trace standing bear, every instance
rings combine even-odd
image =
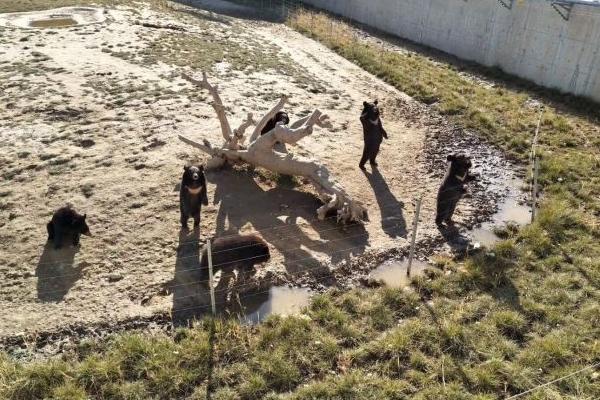
[[[387,133],[383,127],[380,117],[380,112],[377,99],[373,103],[363,102],[364,107],[360,117],[363,128],[364,142],[364,148],[362,157],[358,166],[363,170],[365,169],[365,163],[369,160],[372,167],[376,167],[377,165],[376,158],[378,154],[383,138],[388,139]]]
[[[182,229],[188,229],[188,219],[193,216],[194,222],[194,228],[198,227],[200,223],[200,217],[202,205],[208,205],[206,182],[203,166],[185,166],[180,187],[180,203],[181,223]]]
[[[86,221],[86,214],[81,215],[69,205],[63,207],[56,210],[50,222],[47,223],[48,240],[54,242],[54,248],[58,249],[62,247],[63,239],[68,236],[71,239],[74,246],[78,246],[80,242],[80,235],[92,236]]]
[[[449,225],[452,224],[452,218],[457,204],[466,192],[465,184],[476,179],[476,177],[469,174],[469,170],[472,166],[470,158],[464,155],[455,155],[447,155],[447,160],[450,164],[447,172],[439,189],[437,197],[437,205],[436,224],[440,225],[444,222]]]

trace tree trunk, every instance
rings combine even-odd
[[[207,89],[213,98],[212,105],[216,112],[220,122],[222,134],[225,141],[222,147],[216,148],[205,140],[201,143],[179,135],[180,140],[212,156],[208,166],[213,167],[222,165],[226,162],[237,163],[246,163],[264,168],[283,175],[300,176],[306,178],[316,189],[325,204],[317,210],[318,217],[322,220],[332,211],[337,211],[337,220],[346,223],[356,221],[362,221],[367,219],[367,213],[362,203],[351,198],[342,185],[335,180],[325,166],[313,160],[291,154],[284,154],[274,151],[273,147],[277,142],[294,145],[303,138],[312,134],[314,125],[327,128],[331,126],[327,116],[316,110],[310,115],[288,126],[279,125],[261,137],[260,132],[271,118],[282,109],[287,101],[287,97],[283,96],[279,102],[264,116],[256,126],[250,138],[248,146],[244,146],[245,132],[250,125],[255,123],[250,113],[237,130],[232,131],[225,113],[225,109],[219,96],[217,87],[209,85],[206,74],[203,74],[203,80],[199,81],[188,76],[184,75],[184,79],[202,88]]]

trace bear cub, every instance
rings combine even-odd
[[[203,166],[185,166],[180,187],[180,203],[181,223],[182,229],[188,229],[188,219],[193,216],[194,222],[194,227],[198,227],[200,223],[200,217],[202,205],[208,205],[206,181]]]
[[[455,155],[448,155],[447,160],[450,164],[447,172],[438,192],[437,199],[437,205],[436,224],[440,225],[445,222],[447,224],[452,224],[452,217],[458,202],[466,192],[465,184],[476,179],[476,177],[469,174],[469,170],[472,166],[470,158],[464,155]]]
[[[74,246],[78,246],[80,242],[80,235],[92,236],[86,221],[86,214],[81,215],[68,205],[56,210],[51,220],[47,225],[48,236],[48,240],[54,242],[54,248],[57,249],[61,248],[64,237],[70,237]]]
[[[363,102],[363,109],[360,118],[363,127],[364,145],[363,155],[358,166],[363,170],[365,169],[365,164],[368,160],[373,168],[377,166],[376,158],[379,152],[383,138],[388,139],[387,133],[383,127],[380,117],[380,112],[377,99],[373,103]]]
[[[229,270],[238,269],[238,272],[242,273],[255,267],[255,265],[266,262],[270,259],[270,253],[268,245],[261,237],[256,234],[249,234],[247,235],[236,235],[217,238],[212,242],[211,247],[212,261],[215,272],[220,269],[225,270]],[[206,246],[202,251],[200,266],[201,280],[207,280],[209,275],[208,270],[208,258]]]

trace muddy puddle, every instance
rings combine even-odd
[[[29,26],[35,28],[47,28],[45,29],[59,28],[75,26],[78,24],[75,20],[67,16],[53,16],[49,18],[34,20],[30,22]]]
[[[274,314],[283,316],[296,314],[300,313],[303,307],[308,306],[311,296],[313,292],[305,288],[295,288],[283,286],[271,287],[268,292],[255,294],[248,294],[241,298],[241,305],[240,320],[245,323],[254,324],[259,323],[269,316]]]
[[[504,226],[509,223],[519,226],[525,225],[531,221],[531,208],[523,202],[524,195],[519,189],[522,185],[521,181],[515,179],[510,182],[509,190],[507,196],[502,200],[498,206],[498,211],[493,215],[491,220],[474,229],[470,233],[471,241],[475,247],[483,246],[487,247],[491,246],[501,240],[494,232],[495,228]]]
[[[411,266],[411,272],[410,277],[407,273],[408,265],[408,259],[400,260],[400,261],[396,260],[388,261],[380,265],[369,274],[369,278],[380,281],[383,281],[388,287],[399,288],[409,286],[412,278],[416,276],[423,275],[425,270],[429,265],[428,263],[414,259]]]

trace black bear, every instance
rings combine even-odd
[[[368,159],[371,165],[375,168],[377,165],[376,160],[383,138],[388,139],[387,133],[383,127],[380,117],[380,112],[377,99],[373,103],[363,102],[364,107],[360,117],[363,128],[364,142],[364,148],[362,157],[359,164],[359,167],[364,170],[364,166]]]
[[[59,249],[62,245],[63,239],[67,236],[72,238],[73,245],[78,246],[79,244],[81,235],[91,236],[89,228],[86,222],[86,214],[82,215],[78,213],[68,205],[56,210],[51,220],[47,225],[48,236],[48,240],[54,242],[54,248]]]
[[[247,235],[233,235],[215,239],[211,245],[212,263],[215,272],[219,270],[232,270],[237,268],[239,272],[243,272],[252,268],[256,265],[270,260],[270,253],[268,245],[261,237],[256,234],[249,234]],[[207,248],[205,247],[202,252],[200,266],[200,272],[203,280],[208,279],[208,261]]]
[[[277,123],[278,124],[288,125],[290,121],[288,114],[284,111],[278,111],[272,119],[269,120],[261,132],[261,136],[269,132],[276,127]],[[276,142],[272,149],[282,153],[287,153],[287,149],[284,143]]]
[[[200,223],[200,217],[202,205],[208,205],[206,181],[203,166],[185,166],[180,187],[180,205],[181,223],[182,229],[187,229],[189,217],[193,217],[194,221],[194,227],[198,227]]]
[[[476,177],[469,174],[469,170],[472,166],[470,158],[464,155],[448,155],[447,160],[450,164],[447,172],[438,192],[437,199],[437,205],[436,224],[440,225],[444,222],[448,224],[452,224],[452,218],[457,204],[464,194],[466,193],[465,184],[476,179]]]
[[[263,135],[274,129],[277,124],[278,123],[282,123],[284,125],[288,125],[290,121],[288,114],[284,111],[278,111],[272,119],[270,119],[262,130],[260,135]]]

